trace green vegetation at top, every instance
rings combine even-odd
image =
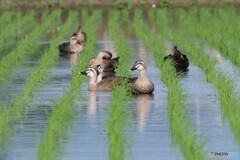
[[[126,159],[127,138],[124,132],[126,129],[127,124],[126,124],[128,117],[128,113],[126,108],[126,104],[130,96],[131,96],[130,91],[130,85],[126,82],[124,82],[120,85],[115,85],[111,93],[111,102],[108,120],[107,121],[107,135],[109,143],[109,156],[111,160],[121,160]],[[120,12],[116,10],[111,10],[108,14],[109,16],[108,29],[111,39],[113,39],[115,43],[115,49],[120,59],[119,65],[117,67],[117,75],[126,76],[127,71],[129,66],[132,62],[130,57],[129,59],[129,53],[131,49],[127,42],[127,38],[124,35],[124,33],[119,26],[121,26],[121,23],[119,23],[120,17]]]
[[[134,27],[136,35],[141,39],[142,39],[146,46],[151,49],[156,63],[161,70],[162,71],[161,76],[162,80],[168,88],[168,98],[169,110],[168,110],[170,121],[170,129],[173,141],[173,143],[179,146],[186,160],[191,160],[195,159],[202,160],[206,159],[205,153],[202,150],[203,144],[197,137],[195,130],[191,128],[190,124],[190,120],[189,116],[185,113],[184,109],[185,103],[184,103],[186,96],[181,88],[180,79],[180,75],[176,73],[175,69],[170,61],[163,62],[163,58],[165,55],[165,47],[161,43],[163,39],[162,37],[153,33],[149,33],[149,27],[141,21],[142,17],[142,12],[136,9],[134,17]],[[161,31],[167,30],[167,18],[161,18],[166,14],[163,12],[161,12],[160,17],[156,17],[162,20],[160,25]]]
[[[96,10],[95,10],[91,16],[87,16],[85,15],[89,10],[83,10],[81,14],[85,16],[82,21],[84,24],[84,30],[88,36],[88,40],[85,47],[83,52],[79,55],[79,62],[77,66],[75,66],[68,91],[63,96],[60,100],[54,103],[49,119],[48,125],[46,127],[46,131],[43,138],[42,138],[38,145],[38,160],[49,160],[58,159],[61,154],[61,140],[66,136],[67,132],[67,128],[69,128],[73,118],[74,114],[73,108],[73,104],[75,97],[79,94],[79,90],[81,85],[84,81],[83,77],[79,77],[76,73],[82,70],[84,70],[87,65],[88,61],[94,52],[94,45],[97,39],[96,32],[97,28],[101,22],[101,12]]]
[[[91,8],[97,6],[99,7],[114,6],[118,8],[125,8],[130,9],[136,7],[143,7],[148,8],[152,7],[152,4],[155,4],[155,7],[182,7],[203,6],[207,6],[205,5],[212,6],[239,6],[239,3],[240,4],[238,0],[213,0],[209,1],[203,0],[187,0],[183,1],[177,0],[160,0],[154,1],[134,0],[117,0],[113,1],[105,0],[100,1],[98,0],[81,0],[83,1],[75,0],[68,1],[58,0],[43,0],[39,1],[23,0],[19,1],[9,0],[1,0],[0,3],[0,9],[5,8],[22,8],[20,7],[27,8],[34,8],[32,7],[39,8],[46,8],[59,7],[70,8],[77,7],[88,6]]]
[[[239,114],[240,107],[239,92],[235,92],[235,86],[232,80],[228,75],[224,74],[220,71],[215,68],[216,60],[211,58],[206,54],[204,52],[200,47],[197,40],[193,41],[191,37],[192,36],[191,31],[197,28],[195,24],[190,24],[186,27],[187,22],[183,21],[183,17],[184,19],[186,14],[183,10],[176,10],[176,15],[178,15],[174,21],[179,25],[179,29],[178,34],[174,34],[174,29],[169,26],[167,26],[173,30],[169,30],[165,34],[169,37],[181,47],[199,67],[201,67],[205,73],[207,80],[213,84],[217,88],[221,106],[221,110],[224,116],[228,118],[230,122],[230,125],[234,134],[237,139],[238,144],[240,144],[240,112]],[[163,14],[159,12],[158,16],[161,17]],[[210,37],[214,35],[209,34]],[[209,18],[208,21],[212,21]],[[171,17],[166,16],[169,18]],[[166,15],[167,10],[165,14]]]

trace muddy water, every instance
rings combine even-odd
[[[147,160],[158,160],[159,158],[169,160],[179,160],[184,159],[179,149],[172,144],[169,128],[169,123],[167,99],[167,89],[160,80],[160,74],[149,51],[144,48],[142,42],[134,39],[128,41],[134,48],[131,54],[134,57],[133,64],[135,60],[142,59],[146,63],[149,78],[154,82],[155,86],[154,97],[144,96],[136,97],[127,103],[127,108],[129,115],[126,126],[127,148],[126,159]],[[105,92],[89,92],[87,89],[87,81],[83,85],[80,95],[75,100],[74,107],[76,115],[72,123],[72,126],[64,142],[62,155],[60,159],[69,160],[81,159],[100,160],[104,160],[109,159],[108,152],[109,147],[106,129],[110,103],[110,94]],[[37,159],[37,144],[39,140],[39,136],[45,132],[45,126],[48,122],[48,116],[53,102],[59,99],[68,88],[71,72],[71,63],[67,60],[59,57],[57,63],[53,68],[48,70],[49,80],[43,84],[41,88],[35,93],[30,103],[28,113],[23,124],[17,123],[14,128],[15,134],[6,147],[2,159],[10,160],[14,159],[23,160],[28,160]],[[196,130],[197,134],[202,135],[205,142],[204,150],[208,156],[210,152],[220,151],[239,152],[239,147],[236,143],[228,122],[222,119],[219,102],[216,96],[217,92],[211,85],[205,81],[204,74],[198,67],[191,63],[188,73],[182,79],[183,88],[187,95],[187,102],[186,111],[192,121],[192,125]],[[105,37],[103,40],[97,42],[96,46],[97,50],[102,49],[109,50],[114,52],[113,42]],[[24,70],[29,70],[29,64],[26,63],[19,69]],[[21,85],[14,87],[21,92]],[[134,72],[132,76],[137,76],[139,72]],[[239,157],[230,157],[230,159],[239,159]],[[24,82],[24,74],[20,77]],[[11,93],[18,93],[14,89]]]

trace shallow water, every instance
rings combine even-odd
[[[236,87],[236,91],[240,91],[240,69],[233,65],[231,61],[225,57],[221,55],[221,54],[217,49],[206,46],[205,49],[206,54],[210,55],[213,58],[217,60],[217,62],[216,69],[219,70],[227,75],[233,80],[234,84]]]
[[[138,40],[133,39],[128,41],[134,48],[131,54],[134,63],[135,60],[142,59],[147,65],[148,76],[155,84],[154,97],[144,96],[138,96],[127,102],[127,109],[129,113],[125,131],[127,147],[126,159],[147,160],[158,160],[159,158],[169,160],[179,160],[184,159],[179,148],[175,147],[171,139],[168,113],[167,92],[167,88],[161,81],[160,76],[161,74],[155,64],[150,52],[144,48],[143,44]],[[110,98],[110,94],[106,92],[89,92],[87,89],[88,82],[86,77],[86,81],[83,85],[80,95],[76,99],[74,103],[75,116],[73,120],[67,136],[64,140],[63,149],[60,159],[69,160],[78,159],[101,160],[109,159],[108,153],[109,145],[107,137],[107,121],[109,114]],[[18,122],[14,126],[15,135],[9,140],[3,155],[0,159],[10,160],[14,159],[23,160],[28,160],[37,159],[37,145],[39,141],[39,137],[43,135],[45,131],[45,126],[48,122],[48,118],[53,102],[61,98],[63,94],[68,88],[71,72],[72,64],[66,59],[59,57],[55,66],[47,71],[49,79],[43,83],[39,90],[33,93],[33,97],[30,103],[26,119],[23,123]],[[186,102],[187,100],[186,112],[191,120],[191,126],[196,129],[196,133],[202,136],[202,140],[205,140],[204,150],[211,160],[210,152],[238,152],[240,148],[235,141],[228,122],[222,119],[217,92],[212,85],[206,82],[203,72],[196,66],[191,63],[188,73],[182,79],[182,84],[183,90],[187,93]],[[13,95],[21,92],[21,85],[27,72],[38,60],[32,60],[32,62],[26,62],[18,69],[20,73],[13,82],[8,94]],[[102,40],[98,41],[95,46],[98,50],[102,49],[114,52],[114,43],[106,37]],[[221,159],[239,159],[240,155],[235,157],[224,157]],[[135,71],[132,76],[139,75]]]
[[[182,80],[182,84],[183,88],[187,95],[187,110],[186,110],[188,114],[191,118],[191,122],[196,130],[197,134],[202,136],[201,140],[202,139],[205,143],[204,149],[210,158],[210,152],[238,152],[239,148],[231,131],[231,129],[228,121],[223,120],[221,113],[220,103],[217,96],[217,92],[215,88],[210,84],[206,82],[203,71],[201,71],[199,67],[192,63],[189,67],[189,71],[186,76]],[[223,159],[235,159],[233,158],[239,159],[239,157],[223,157]]]

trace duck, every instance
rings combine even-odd
[[[65,42],[61,44],[60,43],[58,47],[59,51],[59,55],[62,56],[68,56],[70,54],[78,53],[82,52],[82,51],[87,40],[87,35],[86,33],[82,31],[82,27],[80,25],[74,33],[73,32],[68,42]]]
[[[96,70],[98,74],[97,77],[97,83],[98,83],[103,80],[110,79],[113,81],[117,81],[121,82],[119,81],[123,81],[125,80],[128,84],[131,80],[131,78],[121,76],[111,75],[103,77],[103,69],[102,65],[97,65]]]
[[[135,70],[139,70],[140,72],[139,76],[137,77],[131,78],[130,83],[131,81],[132,87],[131,89],[133,94],[153,94],[154,90],[154,86],[153,82],[150,81],[147,75],[146,66],[142,60],[137,60],[134,64],[128,71],[131,72]]]
[[[174,67],[175,67],[177,71],[188,71],[189,63],[188,59],[186,55],[181,53],[178,49],[177,46],[174,46],[172,49],[173,54],[170,54],[164,57],[164,61],[168,60],[168,59],[173,61],[174,63]]]
[[[87,41],[87,35],[83,30],[82,32],[82,28],[83,27],[79,26],[76,31],[72,33],[71,37],[76,37],[77,40],[81,42],[79,43],[85,44]]]
[[[88,68],[93,68],[97,69],[97,66],[100,65],[101,65],[102,69],[103,69],[102,74],[103,78],[110,77],[114,76],[116,74],[115,70],[117,65],[119,61],[119,57],[113,58],[112,57],[112,53],[108,51],[100,51],[96,57],[90,59],[88,64]]]
[[[113,78],[102,79],[101,81],[97,82],[97,78],[99,73],[98,72],[96,69],[92,68],[88,68],[84,71],[80,72],[78,72],[78,74],[83,75],[87,75],[90,79],[88,87],[89,92],[90,91],[112,91],[114,85],[115,85],[119,84],[123,82],[124,81],[116,78],[111,77]]]

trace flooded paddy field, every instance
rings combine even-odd
[[[218,8],[214,10],[203,8],[188,10],[178,9],[174,10],[160,9],[150,9],[148,13],[143,13],[139,8],[131,12],[131,17],[128,10],[112,10],[107,13],[100,10],[89,10],[85,8],[81,10],[69,11],[67,15],[60,10],[42,13],[41,18],[33,22],[30,14],[9,12],[8,16],[4,11],[0,16],[1,26],[2,42],[11,47],[8,52],[1,42],[0,45],[0,159],[7,160],[57,159],[70,160],[80,159],[87,160],[118,160],[123,159],[150,160],[215,159],[240,159],[240,90],[240,60],[238,55],[239,43],[238,36],[232,33],[240,33],[238,26],[240,17],[235,8]],[[110,92],[88,91],[89,78],[76,72],[85,70],[89,59],[97,55],[102,50],[106,50],[120,57],[117,72],[123,76],[135,77],[139,75],[138,71],[127,73],[136,60],[143,60],[147,68],[147,76],[154,84],[155,89],[153,95],[130,95],[123,92],[114,94],[117,89]],[[66,58],[59,56],[58,44],[65,42],[80,24],[87,35],[87,42],[83,52]],[[171,53],[172,45],[177,45],[179,49],[188,56],[190,63],[189,69],[186,73],[179,75],[169,72],[164,63],[163,56]],[[7,18],[17,19],[18,15],[24,22],[15,21],[18,27],[8,31]],[[13,39],[18,39],[13,43],[7,41],[8,34]],[[31,27],[25,30],[23,26],[31,22]],[[17,28],[21,34],[11,34]],[[202,22],[198,25],[194,18]],[[213,30],[212,25],[218,29]],[[224,31],[228,33],[220,34]]]

